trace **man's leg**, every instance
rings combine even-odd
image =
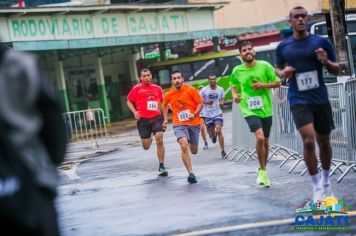
[[[318,173],[317,164],[317,158],[315,148],[315,133],[313,125],[313,123],[310,123],[298,129],[301,136],[303,143],[303,152],[304,160],[308,169],[309,174],[311,175],[315,175]]]
[[[256,143],[256,150],[260,166],[257,171],[258,173],[257,184],[263,185],[267,188],[270,187],[270,180],[267,173],[266,169],[268,153],[268,138],[265,137],[264,133],[262,128],[259,128],[259,129],[255,131]],[[266,142],[266,138],[267,140],[267,145]]]
[[[254,134],[255,134],[256,142],[256,151],[260,166],[261,171],[262,170],[266,170],[266,162],[265,158],[266,156],[265,143],[265,139],[264,135],[263,130],[264,129],[260,128],[256,130]]]
[[[142,145],[144,150],[148,150],[150,148],[152,141],[152,137],[149,138],[141,139]]]
[[[303,150],[304,160],[307,167],[312,181],[313,193],[313,199],[315,202],[319,200],[322,200],[323,196],[322,197],[323,193],[322,187],[320,181],[320,176],[318,172],[317,163],[317,158],[315,148],[315,136],[316,136],[313,123],[311,123],[299,128],[299,132],[302,138],[303,144]]]
[[[208,149],[208,145],[207,141],[206,130],[205,123],[204,119],[201,118],[200,122],[201,136],[204,142],[204,149]]]
[[[163,132],[158,132],[153,136],[155,136],[157,148],[157,156],[159,160],[160,163],[164,163],[165,149],[163,141]]]
[[[223,158],[226,154],[224,150],[224,137],[222,131],[222,125],[219,123],[218,122],[215,126],[216,132],[217,132],[218,140],[221,150],[222,156]]]
[[[180,144],[181,150],[182,159],[185,166],[189,174],[193,172],[192,170],[191,157],[190,159],[189,146],[188,139],[185,137],[183,137],[179,139],[178,142]]]
[[[269,139],[270,138],[266,137],[264,139],[264,144],[265,154],[264,158],[263,158],[265,162],[264,165],[265,163],[265,169],[267,165],[268,156],[269,152]]]
[[[330,189],[330,176],[329,178],[332,155],[332,149],[330,141],[330,135],[323,135],[316,133],[316,138],[319,148],[319,155],[322,167],[321,178],[322,179],[323,191],[324,197],[328,196],[332,196],[333,194]]]

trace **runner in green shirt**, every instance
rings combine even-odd
[[[234,102],[240,103],[240,108],[243,115],[248,124],[251,131],[255,134],[256,140],[256,150],[260,166],[257,171],[258,173],[257,183],[269,188],[270,182],[266,169],[269,147],[268,143],[270,131],[272,124],[272,101],[270,89],[280,86],[280,79],[275,74],[274,68],[267,62],[255,59],[256,52],[255,51],[252,43],[248,41],[242,41],[239,46],[240,54],[244,62],[244,63],[234,68],[230,78],[230,84]]]

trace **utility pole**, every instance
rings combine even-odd
[[[345,4],[344,0],[329,0],[330,10],[330,15],[332,27],[333,37],[334,42],[337,61],[339,62],[341,69],[339,75],[342,76],[349,77],[353,75],[353,69],[350,65],[350,56],[352,61],[352,57],[348,50],[348,43],[349,39],[347,33],[345,18]]]

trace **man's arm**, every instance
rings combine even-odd
[[[134,115],[134,116],[137,121],[140,117],[140,115],[139,111],[136,110],[133,103],[131,101],[127,100],[127,105],[130,110]]]
[[[240,103],[241,98],[240,94],[239,94],[237,89],[236,86],[231,86],[231,89],[233,100],[235,103]]]
[[[328,58],[327,52],[323,49],[322,48],[318,48],[315,52],[317,56],[317,58],[327,69],[329,73],[336,75],[338,74],[340,70],[340,66],[339,63],[335,62],[333,62],[330,60]]]
[[[280,83],[279,81],[273,82],[263,83],[256,80],[254,80],[253,83],[253,88],[256,90],[258,90],[266,88],[273,88],[280,87]]]
[[[163,125],[164,129],[166,129],[168,122],[168,106],[165,106],[163,103],[162,105],[162,109],[164,120]]]
[[[295,71],[295,68],[291,66],[287,66],[277,65],[275,67],[275,73],[281,80],[283,82],[287,80],[292,77]]]

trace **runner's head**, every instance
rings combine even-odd
[[[180,89],[184,81],[184,78],[182,74],[179,70],[176,70],[171,73],[171,82],[173,86],[177,89]]]
[[[297,7],[292,8],[289,15],[290,17],[289,22],[294,31],[302,33],[303,32],[307,31],[307,24],[310,18],[307,11],[304,7],[299,6],[295,6]]]
[[[142,83],[148,85],[152,83],[152,75],[150,70],[146,68],[144,68],[140,70],[139,75],[140,79]]]
[[[256,53],[254,49],[254,45],[249,41],[243,41],[239,43],[239,49],[241,57],[242,58],[244,62],[250,63],[254,61],[255,59]]]
[[[210,87],[215,87],[216,85],[216,74],[215,73],[211,73],[208,78],[208,80]]]

